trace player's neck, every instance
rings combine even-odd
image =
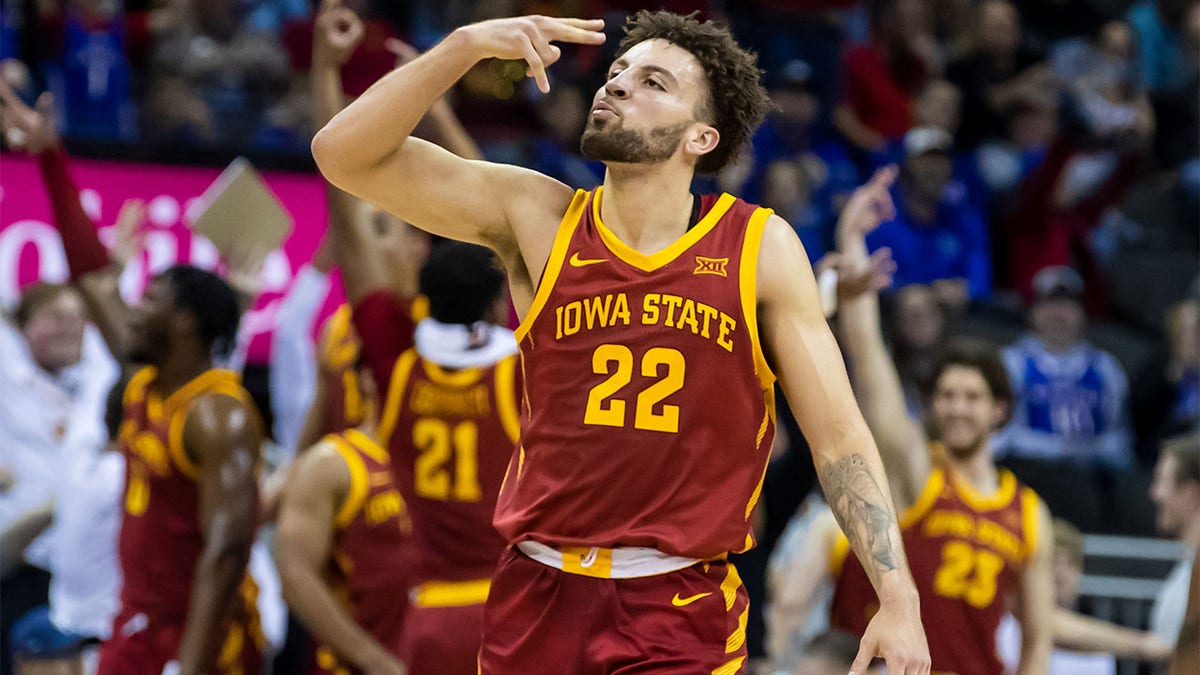
[[[213,367],[211,358],[194,351],[185,349],[176,349],[159,365],[156,380],[156,385],[163,396],[169,395],[200,375]]]
[[[626,245],[645,254],[652,254],[667,247],[687,231],[693,204],[690,189],[693,173],[691,167],[676,167],[669,161],[663,164],[649,165],[611,165],[606,174],[600,210],[603,223]]]
[[[949,456],[949,463],[956,477],[968,483],[977,493],[985,495],[993,494],[999,487],[999,475],[990,449],[985,442],[984,446],[969,456],[963,457]]]

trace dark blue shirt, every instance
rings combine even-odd
[[[960,183],[952,182],[947,186],[933,222],[920,224],[909,213],[901,190],[894,188],[892,194],[897,210],[896,218],[881,225],[867,237],[868,248],[873,252],[883,247],[890,247],[897,267],[893,285],[900,287],[916,283],[927,284],[937,280],[962,278],[967,280],[971,300],[988,299],[992,285],[992,274],[986,224],[978,211],[971,206]]]

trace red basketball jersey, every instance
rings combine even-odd
[[[119,431],[119,443],[126,460],[126,480],[123,521],[119,541],[119,554],[123,576],[122,615],[143,612],[154,622],[168,624],[185,622],[191,596],[194,572],[204,546],[199,517],[199,469],[187,455],[183,445],[184,424],[193,403],[201,396],[219,394],[238,399],[252,407],[250,395],[242,388],[237,374],[229,370],[209,369],[163,400],[155,387],[156,369],[148,366],[138,371],[131,379],[124,393],[124,418]],[[262,643],[254,601],[258,593],[248,574],[241,589],[239,606],[230,618],[239,626],[248,626],[261,649]]]
[[[335,432],[356,427],[362,424],[369,406],[375,403],[361,398],[356,367],[361,347],[360,342],[351,321],[351,309],[349,305],[342,305],[328,319],[323,330],[322,347],[319,357],[320,366],[318,376],[324,378],[327,394],[325,399],[327,428]]]
[[[1010,471],[1001,470],[999,490],[992,496],[980,496],[945,468],[934,469],[920,497],[900,518],[904,547],[921,600],[921,614],[930,650],[933,672],[960,675],[1000,675],[1004,668],[996,652],[995,636],[1009,597],[1017,590],[1020,574],[1038,542],[1038,497],[1032,490],[1020,484]],[[831,626],[861,635],[880,605],[865,570],[855,555],[847,555],[849,545],[842,536],[832,562],[837,571],[831,611]]]
[[[350,489],[335,517],[335,529],[328,573],[330,584],[347,605],[355,622],[370,634],[389,652],[399,657],[401,652],[403,622],[408,605],[408,592],[413,561],[410,538],[412,526],[405,502],[395,487],[390,459],[386,451],[361,432],[353,429],[324,438],[334,446],[345,463],[351,477]],[[318,665],[328,672],[338,672],[336,656],[326,647],[318,651]]]
[[[389,449],[396,483],[407,502],[413,522],[413,540],[417,558],[414,585],[430,581],[460,581],[490,579],[505,543],[492,524],[498,492],[519,431],[515,354],[487,367],[447,370],[419,356],[415,349],[409,349],[395,362],[378,439]]]
[[[757,337],[756,268],[763,227],[771,212],[726,195],[701,197],[701,220],[671,246],[649,256],[624,245],[600,220],[601,187],[590,193],[579,191],[562,221],[529,314],[517,331],[523,364],[525,405],[521,439],[499,505],[495,524],[512,543],[528,539],[555,546],[652,547],[671,555],[706,559],[753,546],[749,517],[758,498],[774,432],[773,376],[765,362]]]

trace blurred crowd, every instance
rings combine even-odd
[[[920,417],[942,349],[952,335],[984,336],[1001,345],[1015,397],[1011,419],[993,441],[1000,460],[1043,497],[1053,513],[1084,532],[1197,538],[1186,523],[1200,508],[1200,475],[1152,481],[1163,439],[1200,430],[1200,2],[1192,0],[672,0],[657,3],[634,0],[344,0],[366,21],[363,43],[341,70],[346,95],[357,95],[397,63],[399,43],[427,49],[454,27],[475,20],[528,13],[605,17],[614,37],[626,13],[649,5],[726,20],[742,43],[757,51],[775,108],[735,167],[698,180],[697,190],[723,190],[774,209],[795,228],[815,264],[834,249],[836,217],[851,192],[882,165],[900,167],[893,193],[898,215],[866,237],[871,251],[887,248],[895,265],[892,288],[883,295],[884,327],[912,416]],[[104,156],[121,158],[124,148],[208,148],[218,152],[267,153],[307,169],[314,124],[309,79],[315,6],[306,0],[5,0],[0,18],[0,75],[30,104],[43,90],[66,143],[102,141]],[[603,166],[580,157],[576,141],[618,40],[600,49],[569,49],[550,72],[552,92],[542,96],[517,62],[481,63],[451,93],[450,104],[487,159],[528,166],[577,187],[591,188],[603,179]],[[101,409],[115,373],[92,328],[83,331],[83,304],[70,292],[43,289],[27,293],[0,335],[0,353],[25,353],[46,373],[5,361],[4,386],[43,388],[62,405],[35,410],[7,396],[0,406],[0,423],[39,412],[42,436],[19,441],[66,447],[107,437],[100,420],[64,439],[63,426],[76,409]],[[101,462],[73,465],[80,476],[62,476],[50,454],[15,467],[8,452],[0,471],[0,514],[7,541],[21,541],[17,526],[46,525],[54,514],[42,507],[55,491],[93,484],[89,477],[120,471]],[[764,561],[815,480],[798,430],[783,414],[781,451],[767,476],[761,529]],[[316,292],[298,275],[292,294],[304,336],[328,287],[326,259]],[[88,546],[54,552],[33,546],[25,557],[43,568]],[[87,528],[95,513],[58,513],[59,528]],[[814,641],[813,654],[844,653],[836,637]],[[5,574],[37,574],[6,553]],[[1072,539],[1064,556],[1083,565],[1079,543]],[[1173,510],[1183,521],[1164,531],[1162,512]],[[1183,498],[1166,483],[1196,487]],[[62,334],[79,335],[61,354]],[[98,636],[107,625],[79,629]]]

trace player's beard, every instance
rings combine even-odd
[[[580,151],[585,158],[606,163],[655,163],[662,162],[672,157],[681,144],[683,134],[693,122],[687,121],[673,125],[657,127],[646,132],[620,128],[607,129],[590,121],[580,140]]]

